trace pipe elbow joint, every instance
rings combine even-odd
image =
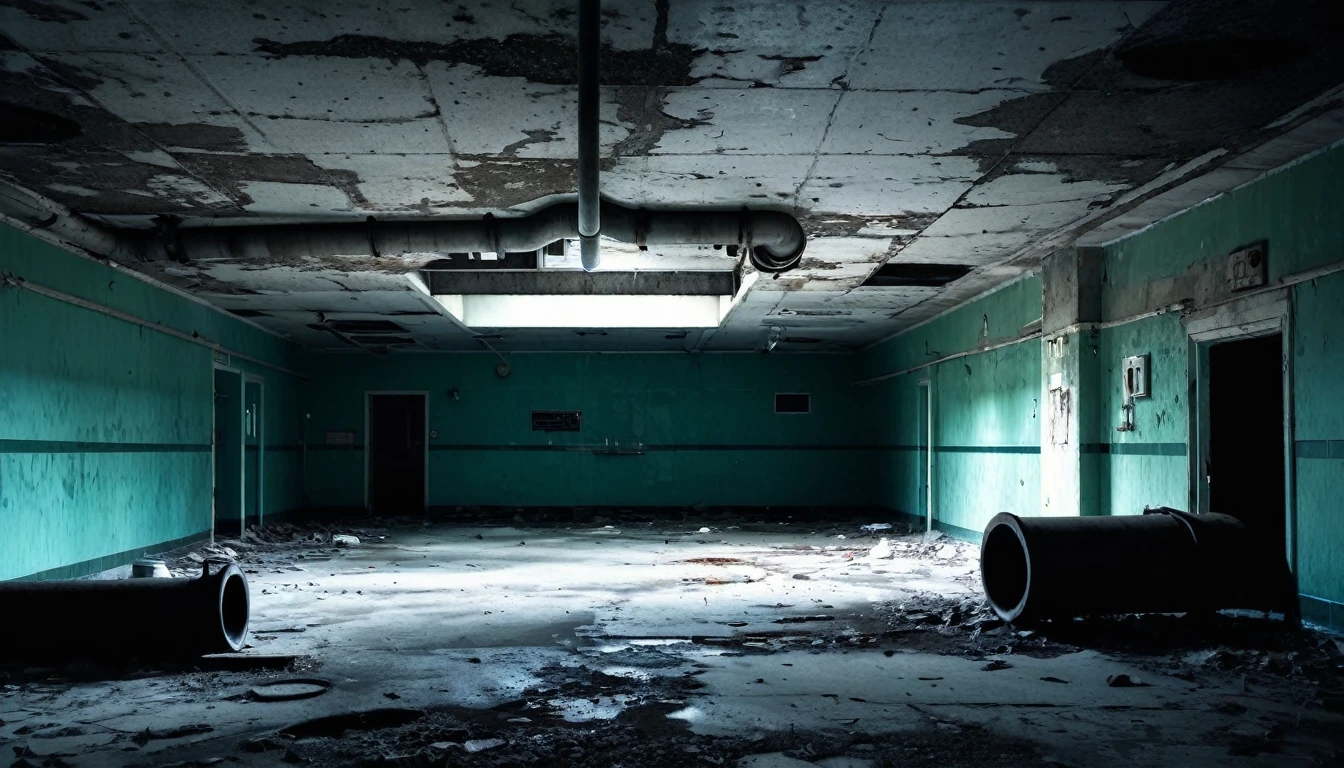
[[[753,267],[761,272],[777,274],[796,268],[801,261],[806,245],[806,236],[800,223],[794,218],[786,214],[759,214],[752,227],[753,240],[749,255]]]

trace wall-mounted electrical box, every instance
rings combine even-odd
[[[1143,355],[1126,357],[1123,362],[1122,370],[1123,376],[1123,392],[1127,399],[1150,396],[1149,379],[1149,355]]]
[[[1228,258],[1227,269],[1227,278],[1233,291],[1237,291],[1264,286],[1267,282],[1267,243],[1262,241],[1231,253]]]

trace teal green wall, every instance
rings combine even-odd
[[[1344,146],[1337,145],[1106,247],[1103,304],[1105,320],[1133,310],[1136,297],[1147,298],[1148,309],[1169,300],[1173,285],[1196,285],[1201,270],[1216,282],[1228,253],[1260,240],[1268,241],[1270,281],[1295,273],[1339,263],[1344,257],[1344,232],[1339,213],[1344,210]],[[1291,288],[1291,360],[1294,440],[1296,569],[1307,618],[1344,628],[1344,518],[1344,396],[1340,384],[1344,369],[1344,274],[1336,273]],[[1101,359],[1105,361],[1103,422],[1118,422],[1120,396],[1119,359],[1128,354],[1151,354],[1154,397],[1138,403],[1138,431],[1129,434],[1111,433],[1110,477],[1103,485],[1103,501],[1112,513],[1135,512],[1147,503],[1189,507],[1188,456],[1118,456],[1115,451],[1135,441],[1173,448],[1190,445],[1187,383],[1190,353],[1184,327],[1175,315],[1141,321],[1102,331]]]
[[[1190,429],[1188,399],[1188,337],[1178,314],[1170,314],[1101,330],[1096,333],[1097,380],[1100,394],[1093,417],[1095,441],[1084,442],[1084,452],[1098,461],[1099,514],[1141,514],[1146,507],[1189,508],[1188,439]],[[1136,400],[1133,431],[1119,432],[1122,402],[1122,361],[1126,356],[1150,354],[1150,397]]]
[[[126,562],[144,550],[207,535],[211,525],[212,350],[19,288],[0,289],[0,580],[46,573],[55,576],[79,575]],[[0,225],[0,272],[210,339],[260,358],[284,362],[294,355],[290,345],[220,313],[51,246],[12,229]],[[281,460],[268,477],[267,495],[278,507],[298,501],[298,476]],[[264,376],[277,397],[267,407],[294,408],[299,390],[295,381],[270,369],[245,363],[244,367]]]
[[[462,505],[576,505],[615,506],[729,505],[772,506],[855,505],[868,503],[870,455],[864,417],[850,384],[855,378],[852,356],[733,354],[520,354],[511,356],[512,374],[503,380],[495,375],[496,358],[487,354],[428,354],[385,357],[320,354],[310,355],[308,489],[315,507],[363,507],[366,391],[428,391],[428,426],[439,435],[429,440],[429,505],[438,507]],[[582,431],[575,433],[531,432],[530,411],[574,408],[582,411]],[[777,415],[772,411],[775,392],[809,392],[813,411],[805,415]],[[608,443],[645,444],[644,455],[604,455],[600,449]],[[323,445],[326,431],[355,431],[353,449]],[[453,401],[445,392],[458,388],[461,400]]]
[[[1268,240],[1268,268],[1270,281],[1285,275],[1338,262],[1344,255],[1344,226],[1340,226],[1339,208],[1344,202],[1344,147],[1336,146],[1107,246],[1103,300],[1103,320],[1119,317],[1118,305],[1151,291],[1154,284],[1181,276],[1213,260],[1220,262],[1236,249],[1261,240]]]
[[[1344,604],[1344,472],[1344,339],[1344,272],[1299,285],[1293,292],[1293,374],[1298,578],[1301,593]],[[1337,627],[1344,626],[1344,607],[1334,606],[1329,623]]]
[[[876,420],[878,451],[875,498],[880,505],[915,517],[924,513],[921,466],[926,460],[919,438],[921,400],[918,382],[927,378],[931,383],[933,403],[933,510],[937,527],[974,539],[993,515],[1005,511],[1026,515],[1040,514],[1040,443],[1041,343],[1034,340],[927,366],[859,388]],[[935,359],[1012,339],[1041,317],[1041,280],[1033,274],[908,332],[867,349],[859,359],[864,380],[908,369]]]

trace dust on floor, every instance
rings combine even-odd
[[[0,740],[19,766],[109,765],[672,766],[1271,765],[1336,764],[1344,737],[1343,659],[1335,639],[1253,615],[1117,617],[1024,628],[1006,626],[986,608],[979,592],[977,547],[950,539],[873,526],[869,519],[828,523],[692,514],[682,521],[631,515],[558,519],[361,521],[320,526],[268,526],[202,550],[170,555],[177,576],[194,574],[205,557],[235,557],[249,576],[253,604],[250,646],[239,656],[206,659],[189,667],[7,667],[0,696]],[[174,632],[170,617],[160,627],[124,630]]]

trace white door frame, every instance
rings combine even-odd
[[[1193,313],[1184,320],[1189,340],[1190,415],[1189,486],[1190,510],[1209,513],[1209,490],[1204,465],[1209,448],[1210,428],[1208,410],[1208,350],[1214,343],[1263,337],[1278,334],[1281,340],[1285,518],[1285,553],[1292,573],[1297,574],[1296,506],[1292,323],[1291,289],[1286,288],[1254,294]]]
[[[386,395],[418,395],[424,398],[424,431],[423,435],[424,461],[424,480],[422,492],[422,505],[427,511],[429,498],[429,390],[366,390],[364,394],[364,452],[365,456],[364,467],[364,505],[366,510],[371,512],[370,501],[371,436],[370,431],[371,400],[373,396]]]
[[[244,403],[246,403],[246,384],[255,382],[259,387],[259,395],[255,420],[258,459],[257,466],[257,500],[258,522],[259,526],[264,524],[264,484],[265,472],[264,468],[265,456],[265,377],[259,374],[245,373],[243,385],[244,395]],[[244,438],[244,490],[246,487],[246,432]],[[243,504],[243,510],[244,522],[246,515],[246,497],[244,493]]]

